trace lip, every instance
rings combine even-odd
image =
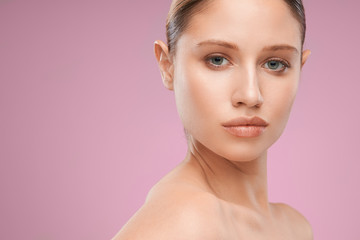
[[[261,135],[269,124],[263,119],[257,116],[253,116],[255,117],[239,117],[226,122],[222,124],[222,125],[227,132],[237,137],[256,137]]]

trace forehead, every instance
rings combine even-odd
[[[295,46],[300,52],[301,48],[301,37],[300,26],[298,22],[292,14],[287,4],[282,0],[214,0],[209,2],[204,10],[200,11],[191,18],[187,27],[179,41],[180,42],[184,39],[196,42],[200,42],[209,39],[219,39],[236,43],[241,50],[257,50],[269,45],[284,44]]]

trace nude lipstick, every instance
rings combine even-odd
[[[222,125],[227,132],[237,137],[256,137],[261,135],[269,124],[264,120],[259,117],[256,116],[252,117],[239,117],[231,120],[222,124]]]

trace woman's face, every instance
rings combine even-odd
[[[284,129],[297,91],[302,63],[305,62],[308,52],[304,52],[302,60],[301,55],[301,36],[299,23],[292,15],[290,9],[283,0],[268,1],[264,0],[214,0],[205,9],[192,17],[188,26],[177,42],[176,51],[173,61],[171,79],[175,95],[178,111],[183,124],[193,143],[202,145],[209,149],[216,154],[233,161],[247,161],[255,159],[265,152],[279,137]],[[266,123],[260,121],[248,122],[255,117],[263,119]],[[243,126],[247,124],[253,126]]]

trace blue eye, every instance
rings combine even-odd
[[[283,71],[287,68],[290,67],[285,62],[277,60],[271,60],[269,61],[264,64],[265,68],[269,69],[273,71],[279,72]]]
[[[208,62],[212,65],[216,67],[218,67],[228,64],[229,61],[225,58],[220,56],[213,56],[215,57],[210,57],[208,60]]]

